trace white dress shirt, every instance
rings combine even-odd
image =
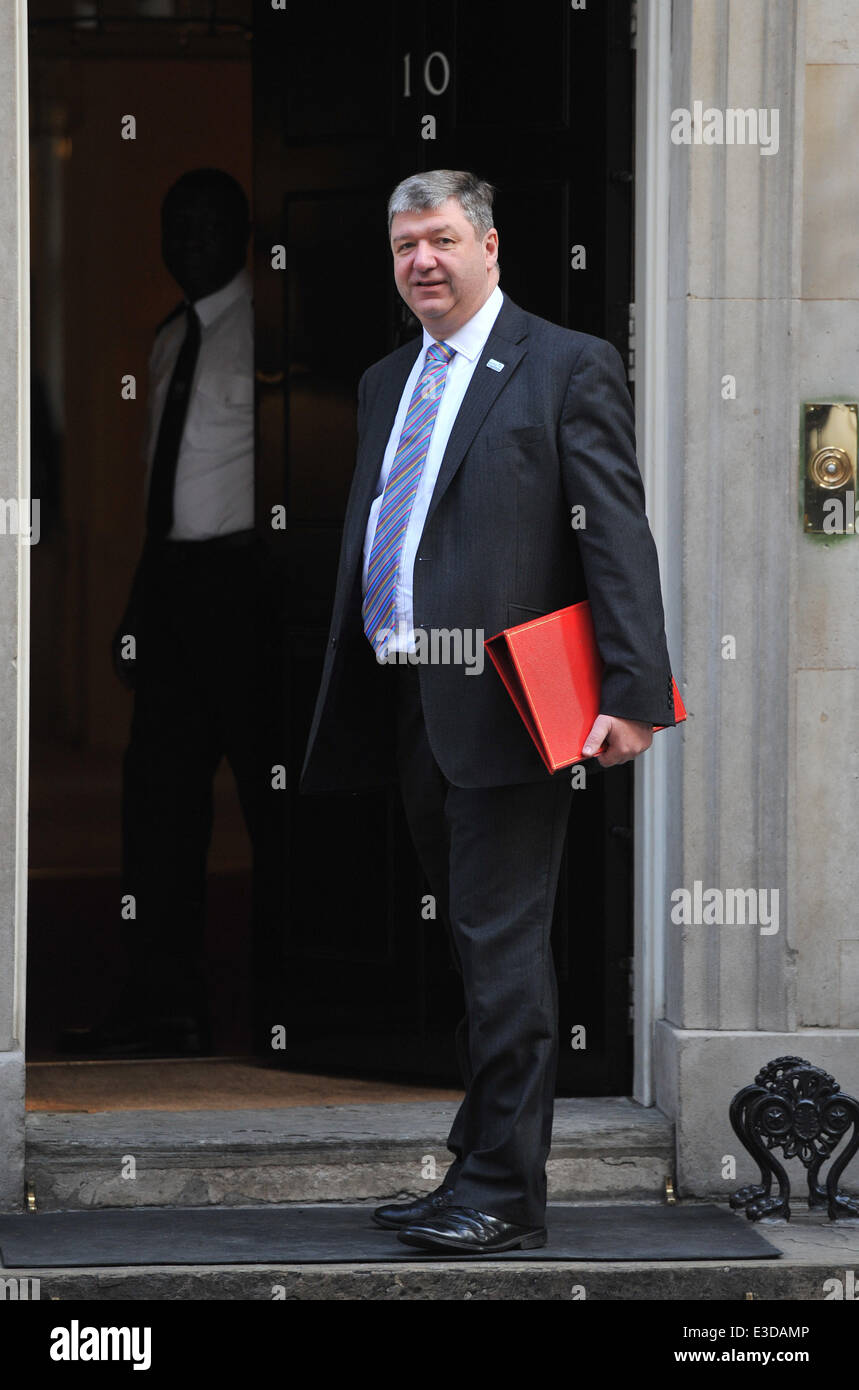
[[[201,324],[200,346],[178,458],[173,503],[174,521],[167,538],[175,540],[201,540],[254,527],[254,352],[252,279],[245,266],[225,286],[193,303]],[[169,383],[186,331],[186,314],[171,319],[156,335],[149,361],[149,385],[146,426],[142,449],[146,472],[144,492],[146,507],[158,432]]]
[[[497,284],[486,302],[461,328],[444,340],[456,353],[449,365],[428,449],[406,530],[394,593],[394,630],[396,634],[386,645],[387,651],[414,651],[413,628],[413,574],[416,555],[448,440],[473,373],[503,303],[503,294]],[[405,385],[386,449],[365,533],[363,563],[363,592],[366,593],[368,566],[379,512],[413,392],[424,367],[428,347],[438,341],[424,328],[423,345]]]

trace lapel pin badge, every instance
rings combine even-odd
[[[494,371],[501,372],[504,368],[505,364],[493,358],[490,358],[485,365]]]

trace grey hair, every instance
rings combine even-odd
[[[399,213],[435,210],[451,197],[458,201],[465,216],[481,239],[493,228],[493,207],[494,187],[468,171],[439,169],[413,175],[400,182],[391,194],[388,204],[388,230],[390,235],[394,216]]]

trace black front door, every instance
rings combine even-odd
[[[434,167],[469,168],[495,185],[502,290],[522,306],[553,321],[609,338],[626,354],[631,259],[632,75],[628,0],[607,0],[575,10],[566,0],[531,7],[513,28],[503,12],[471,3],[338,3],[277,9],[259,0],[254,33],[255,261],[259,419],[258,510],[263,523],[282,504],[286,529],[271,532],[286,596],[286,672],[290,705],[288,905],[284,951],[276,954],[273,1017],[257,1019],[260,1038],[283,1025],[285,1065],[373,1069],[456,1081],[451,1031],[461,1009],[460,987],[409,840],[397,793],[323,798],[298,797],[296,786],[318,683],[331,606],[343,514],[354,461],[356,385],[363,369],[419,330],[393,288],[385,209],[391,188],[411,172]],[[575,794],[554,932],[561,996],[560,1090],[571,1095],[624,1093],[630,1085],[629,972],[631,945],[631,771],[626,768],[592,778],[588,791]]]

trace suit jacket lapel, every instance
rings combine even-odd
[[[521,309],[505,296],[501,309],[475,367],[448,441],[428,511],[425,525],[429,523],[438,504],[453,478],[484,419],[527,351],[527,320]],[[504,364],[501,371],[492,369],[487,364],[491,359]]]

